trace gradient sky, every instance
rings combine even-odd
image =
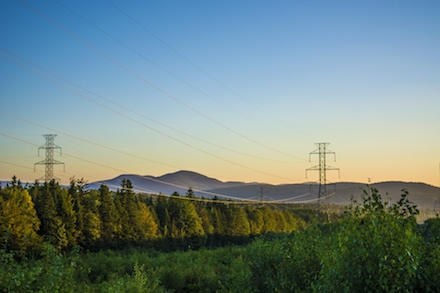
[[[318,164],[318,155],[308,155],[317,149],[315,143],[326,142],[337,157],[327,156],[327,163],[342,172],[328,171],[327,178],[332,181],[374,182],[396,180],[422,182],[440,186],[440,1],[143,1],[123,0],[69,1],[7,0],[0,3],[0,180],[9,180],[14,174],[23,181],[32,181],[45,175],[41,164],[34,173],[34,163],[44,160],[44,149],[38,154],[38,147],[45,144],[44,134],[58,134],[54,142],[62,148],[62,156],[57,152],[54,159],[65,163],[65,173],[61,165],[54,166],[55,174],[65,184],[73,176],[91,181],[112,178],[123,173],[157,176],[181,170],[190,170],[225,181],[265,182],[274,184],[318,181],[318,173],[311,171],[305,179],[305,170]]]

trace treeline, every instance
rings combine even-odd
[[[81,251],[77,245],[71,252],[57,252],[52,244],[45,243],[39,258],[17,258],[15,252],[0,247],[0,292],[122,292],[127,293],[148,292],[172,292],[176,293],[191,292],[240,292],[244,293],[279,292],[440,292],[440,217],[433,218],[418,226],[415,217],[419,210],[407,198],[407,192],[403,191],[401,199],[393,204],[383,201],[377,190],[373,188],[364,191],[361,203],[353,202],[339,219],[325,224],[313,224],[299,231],[273,238],[261,237],[247,245],[232,245],[214,249],[183,250],[166,253],[143,247],[131,247],[119,250]],[[179,201],[177,196],[167,201],[190,202],[181,196]],[[158,203],[155,199],[151,207],[153,212]]]
[[[307,222],[316,217],[316,211],[306,208],[295,210],[291,209],[279,210],[263,207],[241,206],[228,201],[194,201],[194,193],[190,188],[184,196],[174,193],[171,197],[137,194],[133,192],[133,186],[129,180],[123,180],[120,188],[116,192],[110,191],[106,185],[102,185],[98,190],[88,190],[85,181],[72,179],[69,187],[62,187],[54,180],[40,184],[36,182],[32,185],[23,187],[20,181],[14,177],[11,182],[0,188],[0,240],[4,248],[19,255],[38,254],[42,249],[43,242],[50,244],[59,251],[67,251],[78,245],[89,250],[124,248],[128,246],[136,246],[149,245],[165,250],[196,248],[204,246],[218,246],[229,243],[245,243],[253,236],[270,233],[289,233],[305,226]]]

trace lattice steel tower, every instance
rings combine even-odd
[[[54,179],[58,181],[61,179],[54,177],[53,172],[53,165],[56,164],[63,164],[64,167],[64,163],[59,161],[54,160],[54,150],[59,148],[60,152],[60,156],[61,154],[61,147],[58,146],[54,144],[54,140],[56,136],[56,134],[46,134],[42,136],[44,136],[46,140],[46,144],[38,148],[38,156],[40,156],[40,149],[45,149],[46,153],[45,160],[38,162],[34,164],[34,170],[35,172],[36,165],[45,165],[45,176],[40,178],[40,179],[44,179],[45,182],[49,182]]]
[[[318,204],[318,208],[320,207],[321,201],[325,199],[327,195],[327,187],[326,170],[338,170],[339,173],[339,168],[336,168],[326,165],[326,154],[333,154],[336,162],[336,157],[334,152],[327,150],[326,148],[330,143],[314,143],[319,148],[309,154],[309,162],[311,159],[311,155],[318,154],[319,158],[319,165],[306,169],[306,179],[307,177],[307,171],[319,171],[319,181]]]

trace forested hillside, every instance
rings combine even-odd
[[[278,211],[260,207],[242,207],[232,203],[191,201],[193,195],[190,189],[185,196],[151,198],[131,193],[129,181],[125,181],[120,190],[113,194],[104,186],[98,192],[86,191],[81,181],[73,181],[69,188],[62,188],[54,182],[24,188],[14,179],[9,185],[1,188],[1,212],[2,246],[0,250],[0,292],[150,292],[246,292],[438,292],[440,264],[440,218],[431,218],[421,225],[416,224],[417,207],[408,200],[408,191],[402,190],[400,200],[391,204],[383,200],[377,189],[364,190],[360,202],[353,202],[340,218],[330,223],[313,223],[304,227],[305,221],[298,218],[299,213],[304,218],[313,215],[306,210],[290,210]],[[228,245],[214,249],[196,248],[209,242],[243,240],[255,234],[277,231],[290,233],[258,237],[246,245]],[[152,243],[160,244],[161,248],[173,252],[164,252],[151,247]]]
[[[7,249],[23,255],[28,255],[40,252],[44,243],[52,244],[57,251],[68,251],[77,245],[88,250],[124,248],[128,246],[144,246],[157,247],[163,250],[169,250],[219,246],[229,243],[245,243],[253,236],[270,233],[288,233],[299,230],[316,217],[316,211],[306,207],[286,208],[282,210],[238,204],[229,201],[211,200],[202,200],[195,197],[193,192],[190,188],[185,195],[174,194],[170,197],[159,195],[144,195],[134,193],[130,180],[123,180],[121,186],[116,192],[110,191],[106,185],[101,185],[98,190],[88,190],[84,180],[72,180],[69,187],[62,187],[55,181],[24,186],[15,178],[0,189],[0,240]]]

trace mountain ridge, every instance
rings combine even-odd
[[[229,181],[225,182],[191,171],[182,170],[173,173],[169,173],[157,177],[149,175],[122,174],[112,179],[93,182],[88,187],[96,190],[102,184],[106,184],[111,190],[117,190],[123,178],[131,181],[136,192],[171,195],[174,191],[184,195],[190,187],[196,195],[211,198],[216,195],[220,198],[239,198],[245,200],[256,200],[294,202],[292,201],[311,202],[317,202],[318,185],[308,182],[276,185],[254,182],[250,183]],[[408,190],[409,194],[408,199],[420,207],[427,208],[440,204],[440,188],[425,183],[419,182],[387,181],[368,184],[355,182],[339,182],[327,185],[327,194],[336,193],[330,198],[331,203],[344,205],[349,204],[352,198],[359,201],[364,191],[370,187],[378,189],[384,201],[396,202],[402,193],[402,189]]]

